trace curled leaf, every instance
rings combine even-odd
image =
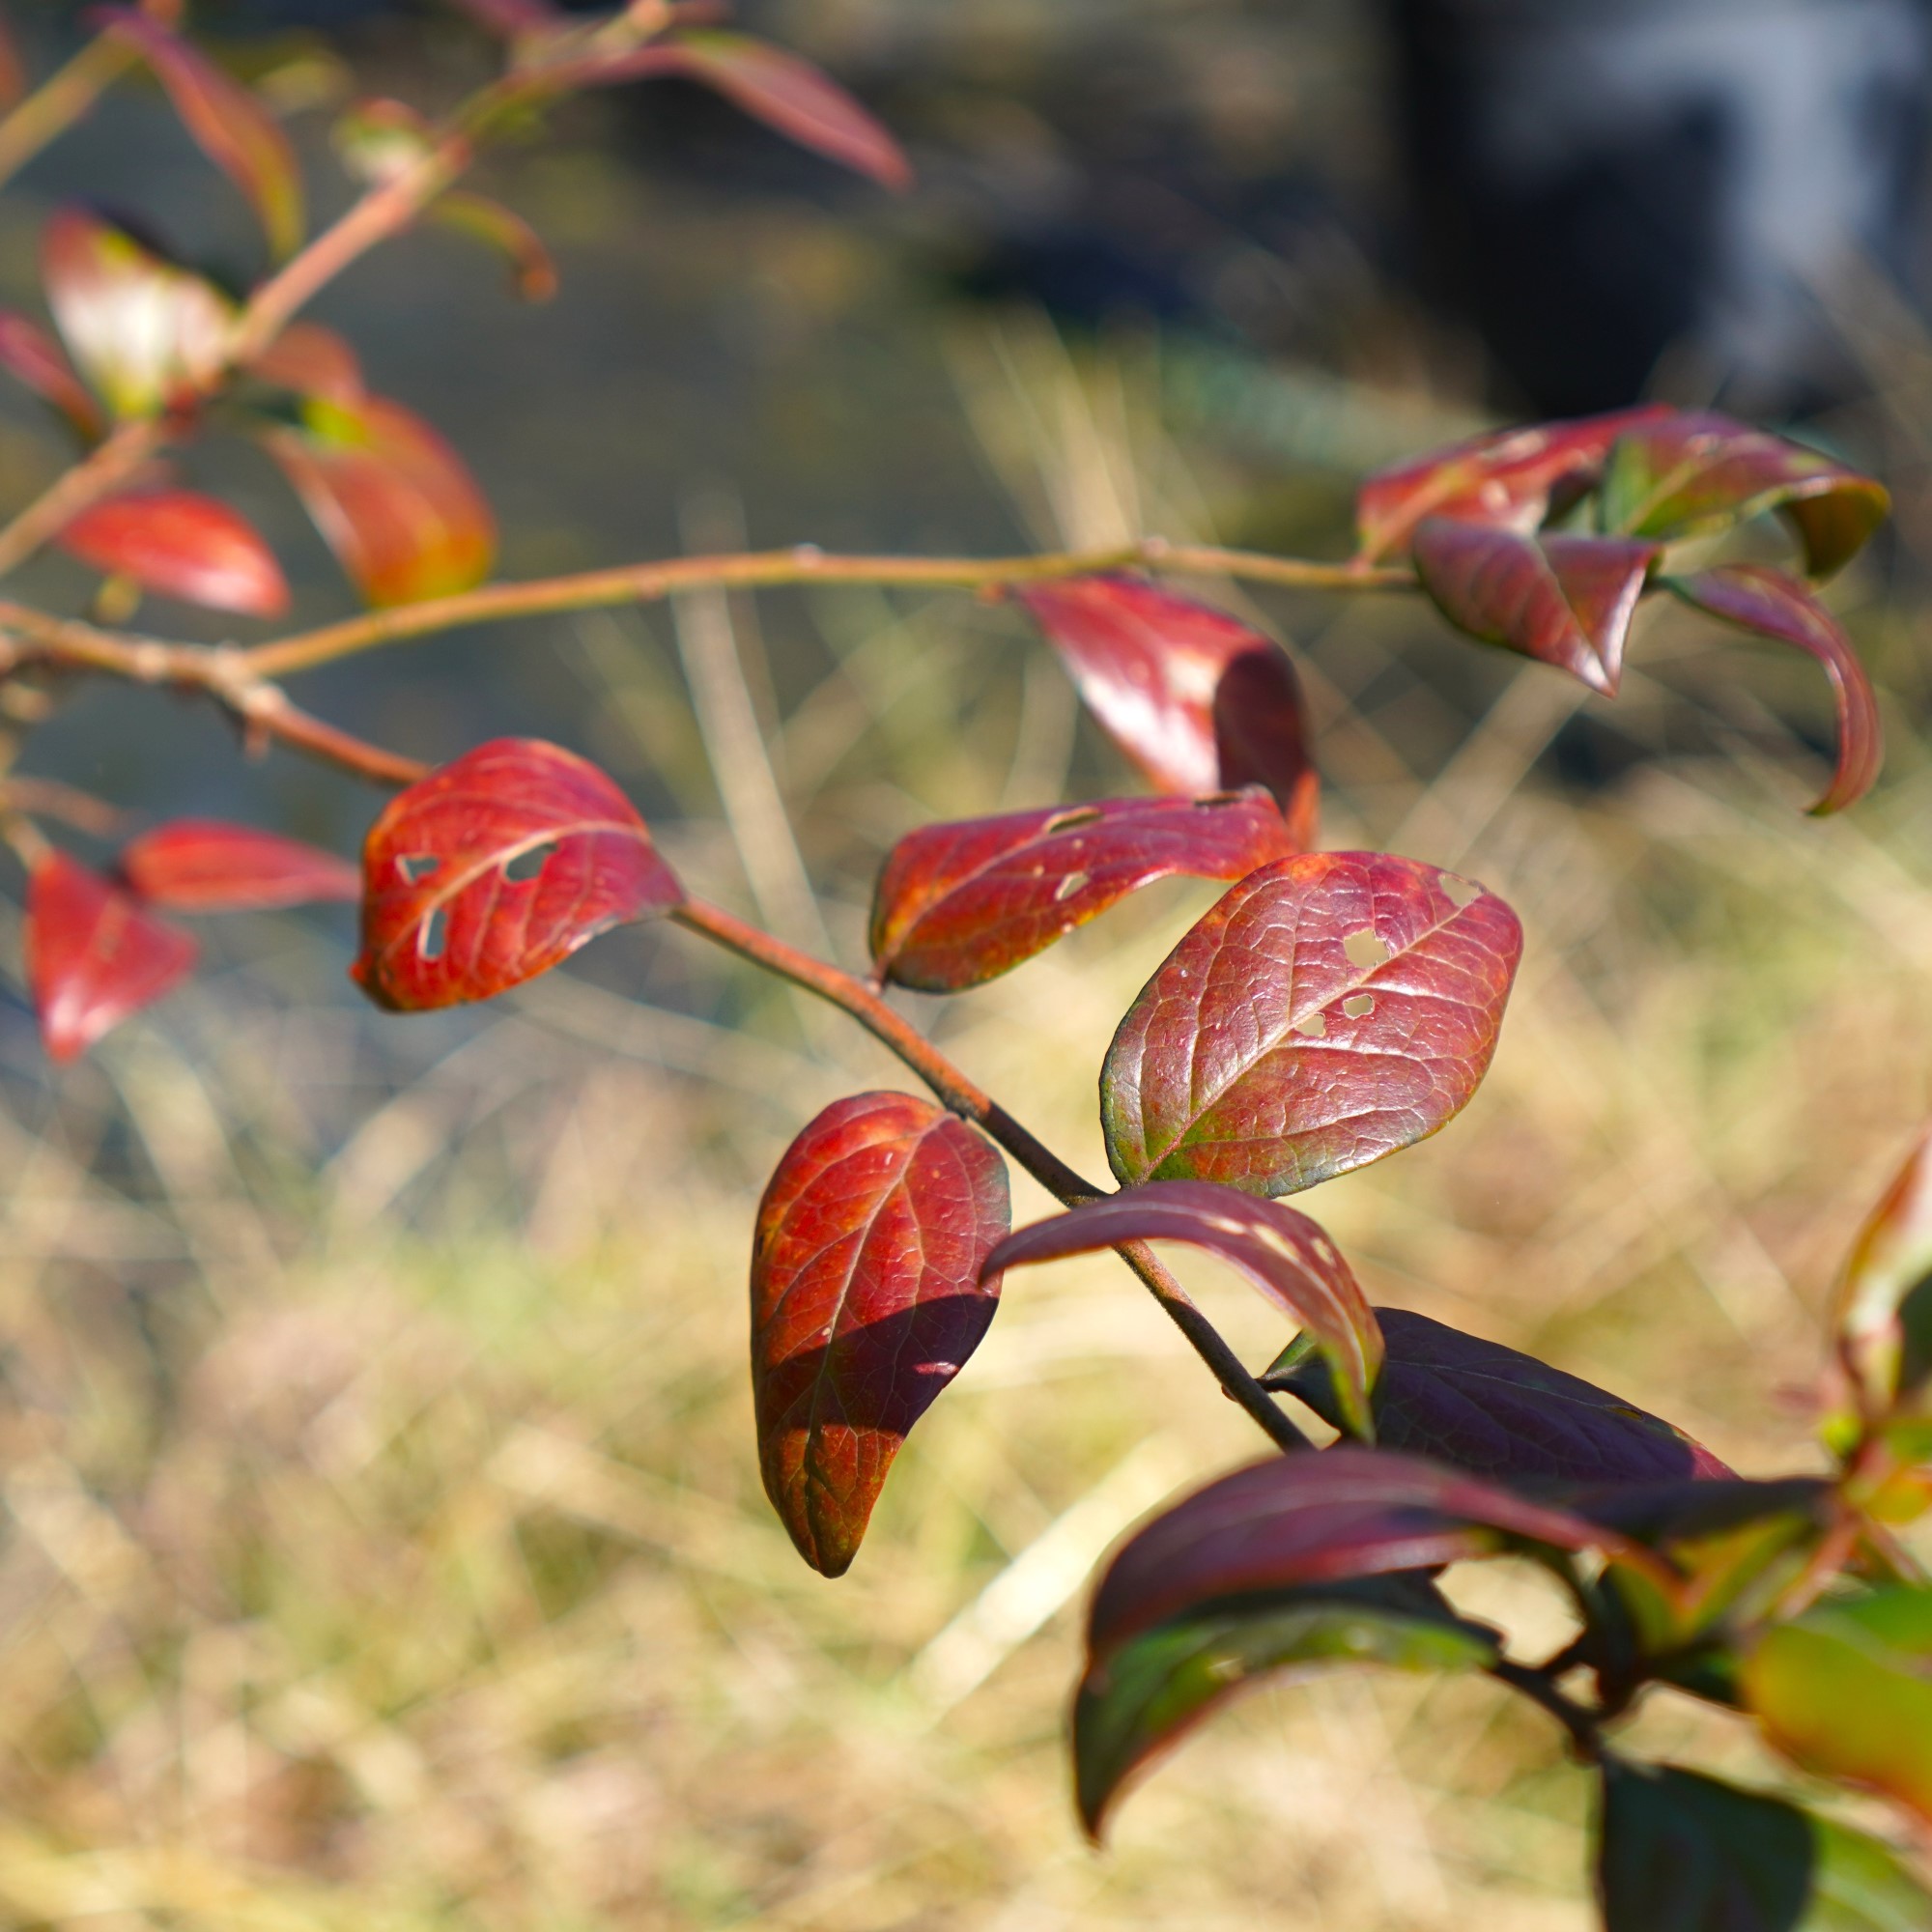
[[[606,775],[581,757],[541,740],[500,739],[481,745],[397,794],[378,819],[365,840],[362,949],[351,974],[377,1003],[402,1011],[484,1000],[551,968],[594,937],[619,923],[662,915],[680,903],[684,895],[633,805]]]
[[[1848,1257],[1837,1291],[1833,1321],[1838,1352],[1863,1415],[1877,1419],[1915,1403],[1932,1381],[1932,1132],[1922,1137],[1865,1220]]]
[[[1226,1182],[1262,1195],[1288,1194],[1378,1158],[1435,1132],[1470,1099],[1492,1056],[1521,946],[1520,926],[1506,904],[1473,882],[1391,854],[1323,852],[1276,862],[1242,879],[1198,923],[1148,982],[1117,1031],[1101,1074],[1102,1117],[1111,1165],[1123,1183],[1184,1178]]]
[[[211,819],[179,819],[158,825],[130,841],[121,852],[117,867],[128,888],[149,903],[186,913],[281,909],[318,901],[358,901],[363,881],[358,867],[334,853],[249,826]]]
[[[29,880],[24,922],[25,966],[46,1052],[56,1063],[75,1059],[120,1022],[162,997],[192,970],[198,950],[192,938],[148,914],[130,895],[63,853],[53,852],[35,867]]]
[[[1804,651],[1821,663],[1832,684],[1837,715],[1838,756],[1832,782],[1809,810],[1820,815],[1842,810],[1863,797],[1875,781],[1883,761],[1883,738],[1875,696],[1862,665],[1843,630],[1801,582],[1769,566],[1736,562],[1688,576],[1665,578],[1665,586],[1685,602],[1722,621]]]
[[[85,442],[98,440],[104,428],[99,405],[78,378],[59,345],[31,320],[12,310],[0,310],[0,366],[62,414]]]
[[[984,982],[1027,959],[1141,887],[1173,875],[1237,880],[1263,864],[1297,849],[1277,807],[1261,789],[1193,801],[1173,799],[1115,800],[924,827],[901,839],[889,854],[874,895],[870,949],[879,971],[891,981],[927,991],[953,991]]]
[[[510,263],[515,290],[526,300],[537,302],[550,300],[556,293],[558,280],[554,263],[540,237],[523,217],[494,199],[465,190],[447,190],[431,202],[426,214],[439,223],[469,236],[502,255]]]
[[[133,492],[97,501],[65,526],[56,540],[61,549],[105,574],[128,577],[146,589],[212,608],[264,617],[280,615],[290,605],[289,587],[274,555],[251,524],[224,503],[196,492],[159,489]]]
[[[760,1463],[766,1491],[803,1557],[826,1577],[842,1575],[855,1555],[890,1467],[907,1433],[978,1348],[998,1305],[998,1271],[981,1271],[1009,1220],[1006,1171],[997,1153],[975,1130],[928,1101],[895,1093],[871,1093],[834,1104],[810,1124],[782,1157],[760,1205],[752,1269],[752,1355]]]

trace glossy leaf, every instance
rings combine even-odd
[[[1497,1633],[1456,1616],[1435,1591],[1419,1577],[1382,1577],[1351,1584],[1236,1600],[1201,1609],[1139,1634],[1088,1667],[1076,1696],[1071,1726],[1077,1798],[1084,1827],[1097,1840],[1107,1812],[1126,1782],[1230,1698],[1285,1670],[1351,1662],[1372,1662],[1416,1671],[1481,1668],[1498,1655]]]
[[[186,913],[276,909],[322,901],[356,901],[363,895],[359,867],[331,852],[249,826],[210,819],[179,819],[156,826],[122,848],[118,869],[128,888],[149,903]]]
[[[1627,539],[1553,534],[1536,537],[1503,527],[1433,517],[1417,525],[1412,541],[1413,559],[1421,584],[1451,623],[1477,639],[1567,670],[1603,696],[1616,695],[1629,626],[1660,546]]]
[[[1309,763],[1298,682],[1287,658],[1270,639],[1224,612],[1136,578],[1115,573],[1017,586],[1012,590],[1061,656],[1090,710],[1158,790],[1194,797],[1259,783],[1275,794],[1299,846],[1313,844],[1317,781]]]
[[[873,1092],[830,1106],[791,1144],[760,1205],[752,1271],[753,1390],[762,1474],[767,1493],[807,1563],[830,1577],[844,1574],[857,1550],[888,1471],[907,1434],[980,1345],[997,1306],[999,1277],[985,1262],[1010,1222],[1007,1177],[998,1153],[974,1129],[925,1099]]]
[[[1273,1457],[1214,1481],[1144,1525],[1114,1556],[1093,1599],[1088,1632],[1089,1655],[1102,1661],[1149,1630],[1229,1596],[1301,1588],[1446,1564],[1522,1545],[1562,1550],[1607,1549],[1642,1564],[1648,1553],[1571,1512],[1534,1502],[1474,1477],[1394,1452],[1342,1444],[1323,1452]]]
[[[1792,1804],[1670,1766],[1637,1766],[1613,1759],[1605,1765],[1597,1877],[1605,1932],[1919,1932],[1932,1918],[1932,1900],[1892,1853],[1875,1838],[1816,1817]]]
[[[448,190],[435,199],[426,212],[429,218],[479,242],[503,257],[510,264],[514,289],[524,299],[538,302],[550,300],[556,293],[558,280],[554,263],[540,237],[523,217],[494,199],[465,190]]]
[[[1597,1482],[1654,1482],[1679,1478],[1728,1478],[1732,1473],[1721,1462],[1670,1424],[1589,1383],[1527,1355],[1406,1310],[1377,1308],[1387,1352],[1371,1400],[1378,1442],[1504,1482],[1527,1478]],[[1262,1378],[1265,1387],[1293,1392],[1338,1429],[1345,1421],[1327,1366],[1305,1339],[1299,1339]]]
[[[1263,1194],[1290,1193],[1374,1160],[1434,1133],[1465,1105],[1489,1065],[1521,947],[1520,927],[1508,906],[1478,885],[1410,860],[1375,853],[1321,853],[1276,862],[1240,881],[1193,927],[1144,988],[1118,1030],[1101,1074],[1102,1116],[1111,1164],[1122,1180],[1194,1179],[1222,1181]]]
[[[1712,412],[1674,412],[1632,427],[1619,439],[1607,461],[1602,494],[1604,527],[1616,532],[1664,541],[1713,534],[1775,508],[1796,526],[1804,550],[1808,573],[1815,577],[1830,576],[1855,555],[1889,514],[1889,498],[1883,487],[1816,451]]]
[[[57,1063],[73,1060],[123,1020],[161,998],[191,971],[199,952],[192,938],[150,915],[127,893],[65,854],[54,852],[35,866],[29,881],[24,921],[25,966],[46,1052]]]
[[[1817,659],[1832,682],[1837,715],[1838,758],[1831,785],[1809,810],[1818,815],[1839,810],[1862,798],[1876,780],[1883,760],[1883,740],[1875,696],[1863,668],[1846,634],[1803,584],[1779,571],[1759,564],[1738,563],[1664,580],[1665,585],[1684,601],[1717,618],[1768,639],[1788,643]]]
[[[102,433],[103,424],[99,406],[78,378],[59,345],[35,323],[14,311],[0,309],[0,366],[61,413],[84,440],[92,442]]]
[[[43,288],[64,343],[79,368],[118,416],[146,416],[157,412],[178,389],[205,379],[219,367],[235,314],[231,303],[208,281],[162,259],[118,226],[77,208],[55,212],[43,229],[41,266]]]
[[[108,25],[111,32],[135,46],[168,95],[185,127],[213,162],[230,177],[253,207],[276,257],[289,256],[300,245],[304,230],[304,197],[300,175],[288,137],[261,99],[150,14],[132,8],[99,7],[90,16]]]
[[[314,396],[344,405],[355,405],[365,394],[359,362],[353,349],[338,333],[319,325],[298,321],[288,326],[249,364],[250,373],[263,382],[302,396]]]
[[[103,573],[130,578],[146,589],[211,608],[265,617],[279,615],[289,608],[290,591],[278,562],[253,526],[230,507],[200,493],[179,490],[144,490],[103,499],[84,510],[59,533],[58,545],[75,558]]]
[[[1670,413],[1659,405],[1594,416],[1492,432],[1411,460],[1369,477],[1359,489],[1356,506],[1361,562],[1396,560],[1406,554],[1416,527],[1425,518],[1439,517],[1529,532],[1598,482],[1612,443],[1629,429]]]
[[[1932,1823],[1932,1590],[1894,1586],[1858,1596],[1821,1601],[1800,1617],[1766,1631],[1746,1656],[1742,1677],[1745,1699],[1772,1742],[1804,1767],[1833,1778],[1878,1790]]]
[[[991,1265],[1002,1268],[1065,1257],[1134,1240],[1177,1240],[1204,1248],[1242,1274],[1269,1300],[1309,1330],[1336,1376],[1343,1410],[1355,1433],[1368,1434],[1368,1395],[1382,1358],[1382,1342],[1373,1316],[1347,1263],[1319,1224],[1293,1209],[1205,1181],[1156,1181],[1086,1203],[1013,1234],[995,1254]]]
[[[1865,1220],[1851,1250],[1837,1291],[1833,1323],[1840,1357],[1865,1413],[1876,1418],[1922,1395],[1932,1378],[1932,1132],[1922,1137]]]
[[[342,403],[312,394],[303,405],[301,428],[270,430],[264,440],[367,604],[384,608],[469,589],[488,576],[495,558],[496,518],[462,461],[436,431],[399,404],[372,395]]]
[[[352,974],[377,1003],[404,1011],[486,999],[551,968],[604,930],[674,909],[684,895],[635,808],[605,773],[567,751],[534,739],[498,739],[477,747],[401,792],[375,822],[364,844],[363,947]]]
[[[1197,800],[1129,799],[1042,810],[925,827],[901,839],[889,854],[875,892],[870,927],[871,955],[883,976],[895,983],[929,991],[953,991],[985,982],[1034,955],[1137,889],[1174,875],[1234,880],[1297,848],[1276,806],[1261,789]]]

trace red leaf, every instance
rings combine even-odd
[[[1101,1075],[1102,1112],[1111,1164],[1123,1182],[1187,1179],[1224,1181],[1261,1195],[1288,1194],[1378,1158],[1434,1133],[1466,1104],[1488,1066],[1521,948],[1520,927],[1508,906],[1474,883],[1395,855],[1339,852],[1278,861],[1242,880],[1188,933],[1143,990],[1115,1036]]]
[[[1088,1203],[1019,1231],[1001,1243],[988,1260],[988,1268],[1001,1269],[1140,1240],[1178,1239],[1206,1249],[1248,1278],[1265,1297],[1308,1329],[1334,1375],[1350,1429],[1372,1436],[1368,1397],[1384,1355],[1380,1331],[1348,1264],[1319,1224],[1294,1209],[1204,1181],[1157,1181]]]
[[[1413,531],[1412,554],[1420,582],[1448,620],[1468,635],[1565,669],[1604,696],[1616,695],[1628,629],[1660,545],[1624,539],[1553,534],[1538,537],[1500,527],[1442,518],[1424,519]]]
[[[515,292],[527,301],[549,301],[555,294],[559,283],[554,263],[541,238],[522,216],[491,198],[464,190],[448,190],[432,202],[426,212],[428,217],[484,243],[503,256],[510,264]]]
[[[24,938],[25,965],[46,1051],[57,1063],[73,1060],[128,1016],[166,995],[191,969],[199,952],[191,937],[150,916],[126,893],[64,854],[55,852],[35,867],[28,887]]]
[[[0,110],[10,108],[23,99],[31,89],[31,83],[25,65],[20,56],[17,42],[10,23],[0,18]]]
[[[160,824],[128,843],[120,854],[119,871],[130,890],[150,902],[186,913],[278,909],[320,901],[357,901],[362,895],[361,872],[354,864],[328,851],[252,827],[216,820],[184,819]]]
[[[1838,754],[1833,781],[1809,810],[1824,815],[1853,805],[1872,787],[1883,762],[1883,737],[1874,692],[1848,636],[1801,582],[1767,565],[1741,563],[1724,565],[1692,575],[1663,580],[1665,586],[1686,602],[1719,619],[1806,652],[1823,666],[1833,686],[1837,717]]]
[[[337,332],[310,322],[290,323],[249,364],[250,372],[259,380],[293,392],[352,406],[360,402],[365,394],[359,362],[353,349]]]
[[[492,511],[461,460],[434,429],[398,404],[373,395],[342,402],[312,394],[303,406],[303,428],[270,431],[264,440],[367,603],[382,608],[469,589],[488,575],[494,561],[497,528]]]
[[[926,991],[953,991],[984,982],[1034,955],[1139,888],[1173,875],[1233,880],[1297,848],[1272,800],[1258,790],[1199,800],[1126,799],[924,827],[900,840],[889,855],[877,887],[871,920],[871,952],[883,977]]]
[[[89,16],[136,47],[168,95],[185,127],[211,160],[232,180],[251,203],[277,258],[290,255],[300,245],[304,225],[304,199],[300,176],[286,133],[256,96],[144,12],[119,7],[95,8]]]
[[[1513,1541],[1564,1550],[1600,1549],[1668,1578],[1658,1559],[1626,1539],[1567,1511],[1539,1505],[1476,1477],[1394,1452],[1341,1445],[1320,1454],[1278,1457],[1235,1472],[1199,1491],[1142,1528],[1116,1555],[1099,1583],[1089,1614],[1089,1656],[1097,1662],[1156,1624],[1219,1598],[1424,1568],[1487,1554]]]
[[[82,210],[56,211],[42,230],[41,268],[44,291],[65,344],[83,373],[119,416],[146,416],[157,412],[181,386],[197,384],[220,366],[235,314],[232,304],[208,281],[162,259],[122,229]]]
[[[1224,612],[1129,576],[1101,575],[1016,587],[1014,591],[1063,658],[1090,710],[1159,790],[1194,797],[1260,782],[1274,792],[1298,844],[1313,844],[1316,780],[1308,760],[1298,682],[1286,656],[1269,639]]]
[[[1356,496],[1361,562],[1367,563],[1405,555],[1417,524],[1427,517],[1444,517],[1526,532],[1536,530],[1555,504],[1573,499],[1597,482],[1613,442],[1628,429],[1670,413],[1662,406],[1649,406],[1596,416],[1493,432],[1415,459],[1367,478]]]
[[[489,998],[557,964],[595,936],[620,923],[663,914],[682,902],[682,889],[651,842],[646,824],[613,782],[590,763],[554,745],[527,739],[498,739],[477,747],[399,794],[379,817],[363,846],[363,945],[352,974],[377,1003],[401,1010],[437,1008]]]
[[[0,366],[65,416],[83,440],[91,442],[100,436],[103,426],[99,405],[77,377],[63,351],[37,324],[14,311],[0,310]]]
[[[290,591],[277,561],[254,527],[241,515],[213,498],[185,490],[148,490],[107,498],[86,509],[61,531],[57,541],[69,554],[103,573],[130,577],[148,589],[212,608],[265,617],[277,616],[289,607]]]
[[[843,1574],[856,1552],[891,1464],[910,1429],[978,1347],[996,1310],[999,1276],[980,1277],[985,1259],[1009,1225],[1008,1183],[999,1156],[973,1129],[928,1101],[894,1093],[871,1093],[836,1103],[818,1116],[784,1154],[760,1203],[752,1271],[753,1374],[761,1466],[766,1491],[805,1560],[829,1577]]]
[[[1632,535],[1669,541],[1715,533],[1772,509],[1780,510],[1797,528],[1805,551],[1807,571],[1814,577],[1830,576],[1854,556],[1889,513],[1889,497],[1882,486],[1811,449],[1711,412],[1674,413],[1629,430],[1611,452],[1602,490],[1605,527]]]

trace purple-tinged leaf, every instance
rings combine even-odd
[[[1862,665],[1844,631],[1800,582],[1769,566],[1739,562],[1662,581],[1681,600],[1716,618],[1773,640],[1789,643],[1821,663],[1832,684],[1837,715],[1837,759],[1832,782],[1809,810],[1821,815],[1843,810],[1864,796],[1877,778],[1883,759],[1883,736],[1874,694]]]
[[[1604,526],[1613,532],[1668,542],[1713,534],[1770,510],[1779,510],[1796,528],[1803,543],[1809,576],[1829,577],[1854,556],[1889,514],[1889,498],[1884,487],[1814,450],[1712,412],[1674,412],[1629,428],[1609,455],[1602,491]]]
[[[1371,1400],[1377,1440],[1386,1448],[1416,1454],[1495,1480],[1558,1479],[1589,1483],[1660,1482],[1679,1478],[1730,1478],[1728,1467],[1675,1427],[1609,1393],[1529,1356],[1408,1311],[1377,1308],[1387,1352]],[[1346,1422],[1326,1364],[1305,1337],[1297,1339],[1262,1378],[1264,1386],[1293,1393],[1338,1429]]]
[[[1439,1129],[1467,1102],[1488,1067],[1521,949],[1520,926],[1507,905],[1474,883],[1407,859],[1378,853],[1321,853],[1277,862],[1246,877],[1197,923],[1149,981],[1118,1030],[1101,1074],[1102,1115],[1111,1165],[1123,1182],[1188,1178],[1226,1182],[1259,1194],[1289,1194],[1404,1148]]]
[[[1412,556],[1421,584],[1450,622],[1472,637],[1564,669],[1605,696],[1616,695],[1629,626],[1660,546],[1628,539],[1550,534],[1537,538],[1506,527],[1431,517],[1415,526]]]
[[[651,841],[645,822],[611,779],[582,757],[540,740],[497,739],[477,747],[401,792],[382,813],[365,840],[362,950],[351,972],[372,999],[398,1011],[438,1008],[489,998],[545,971],[613,925],[662,915],[682,902],[682,889]]]
[[[363,894],[360,868],[335,853],[249,826],[210,819],[178,819],[156,826],[123,847],[117,866],[126,886],[148,903],[186,913],[282,909],[315,902],[358,900]]]
[[[104,427],[99,404],[78,378],[59,345],[35,323],[14,311],[0,310],[0,366],[62,414],[85,442],[94,442],[102,433]]]
[[[1849,1254],[1837,1290],[1833,1321],[1838,1354],[1862,1418],[1876,1420],[1914,1406],[1932,1381],[1932,1132],[1922,1136],[1864,1222]]]
[[[1014,586],[1013,592],[1062,657],[1090,710],[1158,790],[1196,797],[1258,783],[1273,792],[1300,847],[1315,843],[1316,778],[1308,757],[1299,686],[1287,657],[1270,639],[1226,613],[1129,575],[1108,574]]]
[[[231,507],[197,492],[151,488],[105,498],[84,510],[62,529],[55,542],[68,554],[107,575],[130,578],[145,589],[211,608],[263,617],[278,616],[288,609],[291,594],[277,560],[254,526]]]
[[[869,933],[873,958],[884,979],[924,991],[955,991],[992,980],[1100,914],[1127,894],[1171,875],[1233,880],[1298,849],[1272,799],[1257,788],[1193,801],[1168,798],[1113,800],[923,827],[901,839],[889,854],[876,888]]]
[[[926,1100],[894,1093],[869,1093],[837,1103],[820,1114],[787,1150],[760,1203],[752,1271],[752,1357],[760,1463],[766,1492],[805,1560],[828,1577],[844,1574],[857,1550],[890,1467],[907,1434],[979,1346],[996,1309],[1000,1279],[985,1262],[1010,1221],[1006,1172],[997,1152],[972,1127]]]

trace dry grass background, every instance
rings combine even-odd
[[[1125,1274],[1100,1259],[1015,1277],[987,1345],[902,1455],[855,1572],[830,1585],[800,1565],[758,1491],[745,1366],[744,1260],[761,1177],[811,1110],[861,1084],[906,1084],[856,1032],[657,931],[605,941],[602,984],[559,975],[486,1010],[409,1023],[355,1011],[336,994],[347,932],[267,919],[242,924],[218,972],[56,1081],[12,1029],[1,1124],[0,1923],[100,1932],[661,1928],[1449,1928],[1562,1932],[1580,1927],[1583,1792],[1541,1718],[1488,1686],[1338,1673],[1256,1694],[1192,1742],[1125,1806],[1104,1856],[1078,1841],[1060,1736],[1088,1568],[1138,1513],[1260,1446]],[[1841,599],[1891,696],[1886,788],[1842,822],[1799,814],[1819,761],[1780,720],[1823,715],[1814,673],[1658,611],[1613,718],[1643,756],[1611,787],[1567,790],[1543,754],[1582,698],[1555,675],[1456,645],[1410,604],[1270,606],[1305,666],[1329,788],[1328,835],[1464,867],[1509,897],[1528,928],[1526,960],[1492,1074],[1466,1115],[1438,1139],[1311,1197],[1378,1299],[1411,1305],[1550,1357],[1662,1410],[1752,1472],[1811,1465],[1804,1403],[1831,1270],[1865,1202],[1927,1108],[1925,963],[1932,951],[1920,628],[1871,565]],[[558,624],[555,647],[595,709],[593,752],[657,771],[687,813],[666,838],[704,889],[860,955],[867,866],[908,824],[1120,781],[1053,668],[998,609],[843,595],[809,607],[838,668],[773,717],[752,612],[706,606]],[[1077,368],[1038,330],[961,352],[961,388],[992,465],[1045,539],[1145,526],[1209,534],[1224,480],[1163,437],[1147,367],[1129,355]],[[1102,1172],[1092,1083],[1114,1020],[1208,891],[1162,888],[970,999],[920,1007],[958,1059],[1088,1170]],[[1644,1714],[1638,1742],[1769,1776],[1747,1737],[1679,1703]],[[1254,1360],[1285,1339],[1254,1298],[1196,1264],[1189,1276]],[[1530,1578],[1499,1572],[1469,1590],[1540,1641],[1558,1614]],[[1916,476],[1909,359],[1891,383],[1900,473]]]

